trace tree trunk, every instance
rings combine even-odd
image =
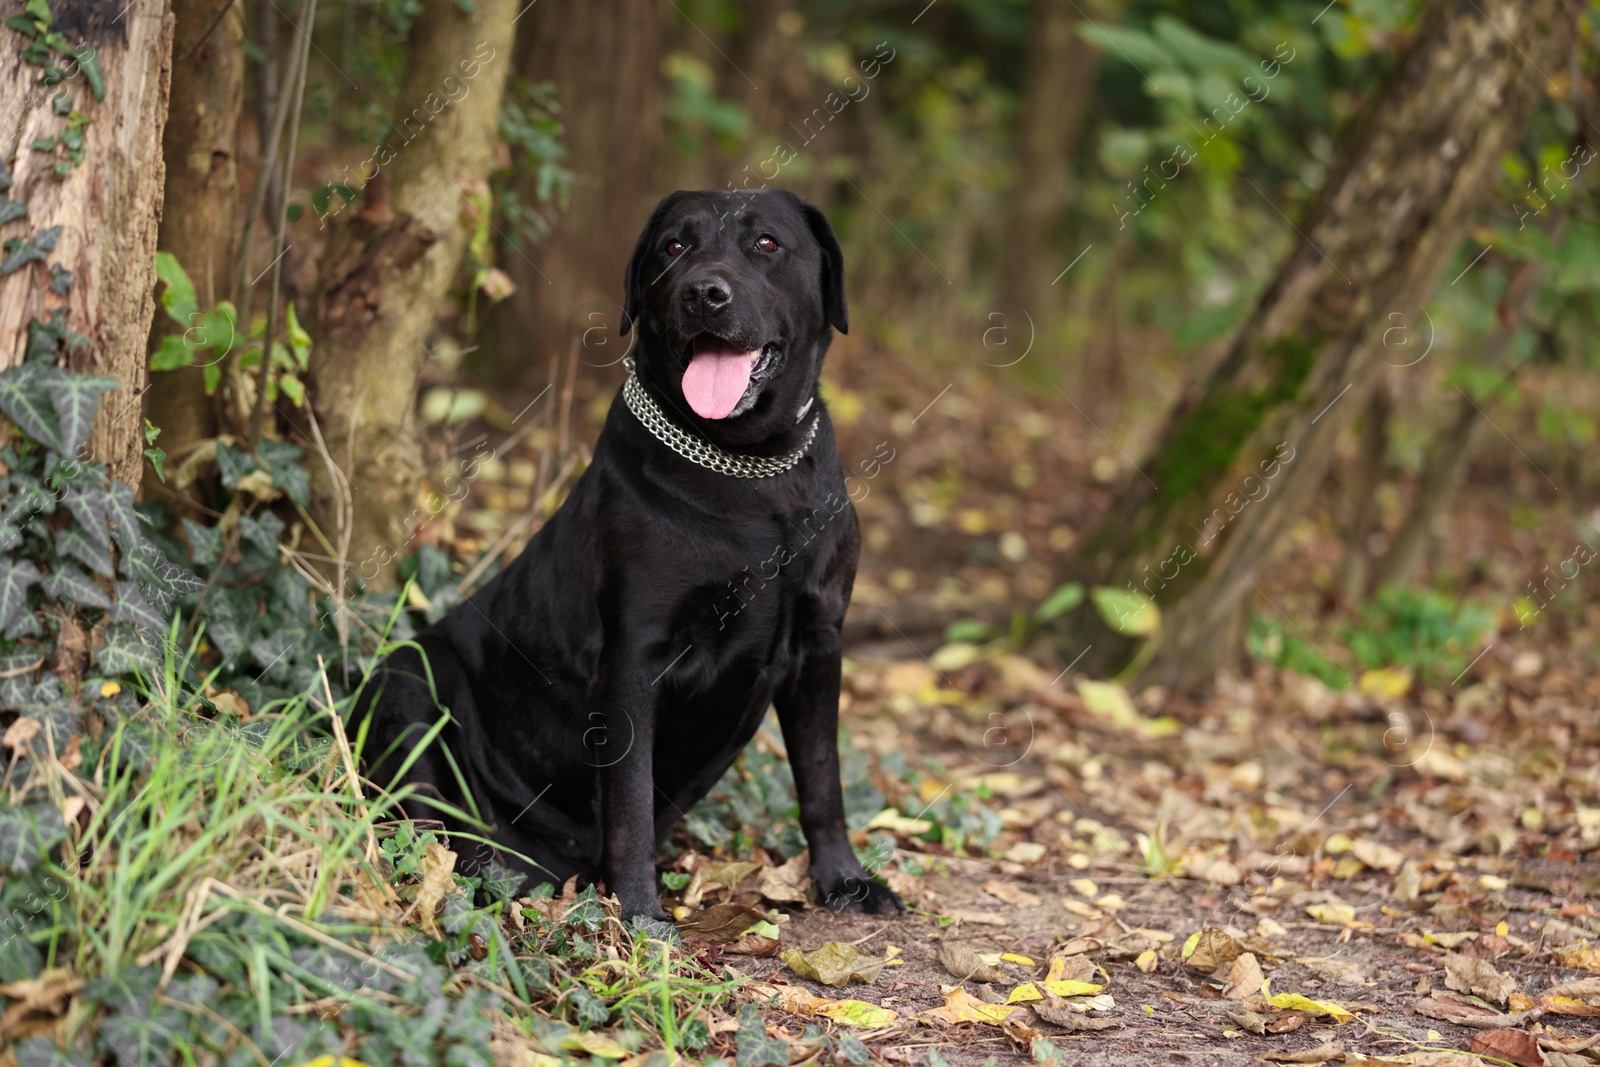
[[[235,255],[238,175],[237,140],[243,101],[245,18],[243,6],[235,0],[173,0],[176,24],[170,110],[162,145],[167,177],[158,247],[173,254],[193,280],[201,307],[209,308],[229,295]],[[219,431],[215,403],[205,392],[203,367],[192,366],[157,374],[152,381],[147,415],[163,431],[159,443],[174,462]],[[164,315],[156,317],[150,340],[152,350],[165,336],[185,329]],[[154,491],[154,472],[146,473],[146,492]]]
[[[518,286],[515,294],[493,308],[486,319],[479,350],[468,357],[471,370],[487,379],[501,382],[545,380],[550,359],[563,360],[588,329],[601,323],[614,330],[621,310],[623,269],[647,212],[660,119],[658,72],[661,7],[649,0],[588,0],[581,4],[537,4],[527,9],[517,27],[517,73],[531,82],[554,81],[570,168],[575,176],[568,206],[556,214],[551,235],[536,247],[519,238],[516,247],[501,249],[501,264]],[[531,175],[517,183],[525,203],[536,203]]]
[[[25,204],[25,215],[4,224],[0,237],[33,240],[59,227],[48,261],[74,273],[74,282],[62,297],[48,287],[51,279],[39,261],[0,277],[0,368],[22,362],[30,319],[48,320],[54,309],[66,308],[66,325],[89,341],[68,353],[67,369],[116,377],[124,386],[101,404],[89,450],[118,479],[133,485],[139,479],[144,447],[141,396],[146,381],[147,345],[153,308],[154,259],[164,174],[161,141],[168,100],[173,19],[164,0],[141,0],[125,10],[122,3],[57,4],[55,28],[86,59],[91,52],[104,78],[104,98],[97,100],[87,68],[59,56],[58,65],[77,74],[57,86],[40,85],[41,68],[21,59],[29,39],[12,27],[0,27],[0,152],[13,181],[5,196]],[[67,147],[57,142],[48,152],[31,146],[71,134],[68,115],[57,114],[53,102],[63,91],[70,106],[83,115],[81,160],[74,162]]]
[[[412,417],[419,377],[440,306],[456,276],[477,210],[464,195],[484,182],[490,166],[502,93],[511,58],[514,0],[478,0],[471,15],[451,0],[431,0],[412,28],[413,48],[400,98],[402,114],[375,157],[380,172],[362,191],[359,213],[347,222],[336,217],[323,262],[313,352],[317,415],[329,454],[348,480],[347,487],[313,463],[313,518],[348,570],[338,576],[342,584],[352,573],[373,585],[393,584],[394,562],[405,554],[412,531],[408,525],[424,462]],[[351,493],[348,517],[341,506],[345,489]]]
[[[1564,70],[1573,45],[1582,0],[1433,0],[1423,13],[1412,44],[1377,99],[1347,130],[1328,181],[1296,230],[1301,235],[1215,373],[1174,410],[1139,479],[1083,540],[1075,577],[1094,585],[1132,587],[1155,598],[1163,613],[1160,643],[1149,668],[1153,681],[1183,686],[1202,681],[1235,652],[1254,575],[1287,525],[1303,513],[1321,482],[1338,436],[1362,406],[1395,313],[1427,299],[1545,84],[1538,71]],[[1076,613],[1070,656],[1093,644],[1091,661],[1101,670],[1120,665],[1129,649],[1091,613]]]
[[[1088,108],[1100,62],[1100,52],[1081,37],[1078,30],[1084,16],[1072,0],[1034,0],[1026,62],[1026,84],[1017,137],[1017,178],[1003,272],[1006,299],[1026,309],[1037,327],[1049,322],[1065,299],[1050,283],[1065,263],[1057,264],[1057,235],[1068,198],[1074,150]]]
[[[1388,433],[1392,404],[1387,384],[1381,379],[1371,388],[1356,473],[1344,510],[1351,518],[1346,537],[1346,549],[1339,580],[1339,594],[1342,604],[1351,605],[1361,600],[1365,592],[1370,571],[1367,542],[1379,513],[1376,500],[1377,491],[1382,482],[1389,441]]]
[[[1374,570],[1370,590],[1409,583],[1436,537],[1435,523],[1467,470],[1482,426],[1496,402],[1511,388],[1519,368],[1512,366],[1499,386],[1478,403],[1461,393],[1452,420],[1430,449],[1415,501],[1400,530]],[[1544,266],[1537,260],[1528,260],[1517,270],[1499,304],[1498,328],[1481,353],[1481,361],[1494,366],[1506,361]],[[1553,247],[1559,247],[1567,224],[1563,215],[1548,236]]]

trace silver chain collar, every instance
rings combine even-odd
[[[656,439],[681,456],[700,466],[728,476],[748,479],[772,477],[792,469],[808,452],[816,436],[820,419],[813,417],[805,438],[798,449],[786,455],[772,458],[744,456],[728,452],[685,431],[666,417],[640,383],[630,358],[626,363],[630,373],[623,387],[623,397],[628,408]]]

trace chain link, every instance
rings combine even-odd
[[[808,452],[815,438],[820,420],[814,415],[803,443],[797,450],[784,456],[770,458],[741,456],[728,452],[685,431],[665,417],[641,384],[629,361],[629,376],[623,388],[623,397],[628,408],[657,439],[679,455],[700,466],[728,476],[748,479],[771,477],[792,469]]]

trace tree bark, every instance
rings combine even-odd
[[[382,169],[362,190],[359,213],[353,219],[335,218],[323,262],[313,350],[316,413],[331,459],[341,468],[347,485],[313,462],[313,518],[342,563],[370,585],[387,586],[413,532],[407,526],[424,463],[412,416],[420,374],[439,308],[459,268],[469,233],[479,217],[464,193],[486,180],[497,132],[499,106],[511,56],[513,0],[478,0],[471,15],[451,0],[431,0],[412,27],[412,48],[394,131],[374,157]],[[351,511],[345,515],[341,497],[349,490]]]
[[[1362,407],[1393,310],[1426,301],[1490,184],[1503,152],[1513,143],[1546,83],[1540,71],[1564,70],[1573,47],[1582,0],[1431,0],[1409,48],[1371,107],[1347,128],[1328,181],[1298,227],[1298,240],[1213,375],[1178,404],[1142,470],[1150,482],[1140,479],[1084,537],[1074,576],[1090,584],[1136,589],[1155,598],[1164,618],[1148,676],[1159,683],[1188,686],[1208,679],[1219,664],[1234,656],[1253,580],[1282,531],[1307,509],[1344,427]],[[1130,648],[1089,611],[1072,618],[1069,655],[1094,645],[1086,662],[1102,670],[1121,665]]]
[[[1380,518],[1375,495],[1382,482],[1389,441],[1388,431],[1392,408],[1391,398],[1386,383],[1380,380],[1370,390],[1355,480],[1351,484],[1344,512],[1351,517],[1346,538],[1346,549],[1339,580],[1339,595],[1342,603],[1349,605],[1361,601],[1366,589],[1370,570],[1367,543],[1374,524]]]
[[[563,360],[588,329],[600,323],[614,329],[621,309],[623,271],[634,237],[646,216],[660,122],[658,75],[661,7],[648,0],[587,0],[582,4],[538,4],[527,9],[517,26],[517,72],[531,82],[555,82],[570,170],[576,175],[567,207],[557,213],[550,237],[534,248],[524,240],[501,251],[501,265],[518,285],[516,293],[493,308],[486,319],[479,350],[469,357],[468,367],[486,379],[502,382],[546,380],[549,360]],[[518,193],[531,205],[536,198],[531,177],[518,183]]]
[[[1017,137],[1017,178],[1003,270],[1006,298],[1026,309],[1037,327],[1049,323],[1063,300],[1050,284],[1060,268],[1055,266],[1058,230],[1067,204],[1074,153],[1100,64],[1100,52],[1080,36],[1081,10],[1070,0],[1034,0],[1026,62],[1026,84]]]
[[[171,103],[162,147],[167,176],[158,247],[174,255],[194,282],[198,301],[208,309],[229,295],[235,256],[238,176],[238,129],[243,105],[245,14],[239,0],[173,0],[175,24]],[[158,374],[152,379],[147,416],[162,432],[159,444],[175,462],[201,442],[218,433],[217,407],[204,389],[204,370],[198,365]],[[185,329],[164,315],[155,318],[149,341],[152,349],[166,336]],[[146,473],[146,492],[153,491],[154,470]]]
[[[49,288],[50,276],[41,263],[30,263],[0,279],[0,368],[22,362],[30,319],[48,320],[54,309],[66,308],[66,325],[89,341],[68,353],[67,369],[116,377],[124,386],[101,405],[89,447],[93,458],[106,464],[115,479],[136,484],[144,459],[141,394],[146,383],[147,345],[153,308],[154,259],[164,176],[161,142],[168,101],[173,21],[165,0],[140,0],[131,6],[97,2],[57,6],[56,28],[74,48],[90,47],[104,77],[104,99],[96,99],[83,67],[76,64],[76,75],[56,86],[40,85],[41,68],[21,60],[27,37],[10,27],[0,27],[0,157],[13,179],[7,197],[25,204],[27,214],[0,227],[0,239],[32,239],[55,227],[61,228],[48,261],[74,273],[74,281],[63,297]],[[63,146],[44,151],[31,146],[60,137],[70,121],[52,105],[61,92],[84,118],[82,158],[60,178],[52,172],[70,159]]]

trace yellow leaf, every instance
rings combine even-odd
[[[1150,973],[1158,966],[1159,958],[1156,950],[1144,950],[1135,960],[1136,967],[1143,973]]]
[[[921,1013],[920,1018],[950,1025],[972,1022],[998,1025],[1013,1013],[1022,1009],[1012,1004],[998,1005],[986,1003],[977,999],[958,986],[946,994],[945,1004],[936,1008],[928,1009]]]
[[[346,1057],[338,1057],[331,1055],[323,1055],[311,1060],[294,1065],[294,1067],[370,1067],[361,1061]]]
[[[1508,924],[1502,921],[1497,924],[1495,931],[1496,935],[1503,937],[1507,936],[1509,929]]]
[[[1352,923],[1355,917],[1355,910],[1352,905],[1341,903],[1321,903],[1307,906],[1306,911],[1309,916],[1320,922],[1344,925]]]
[[[867,823],[865,828],[871,830],[884,830],[916,836],[926,833],[933,828],[933,822],[904,816],[897,809],[890,807],[880,812]]]
[[[1003,953],[998,957],[1004,961],[1026,966],[1035,966],[1036,964],[1034,960],[1026,956],[1014,953]]]
[[[104,698],[112,698],[118,695],[121,690],[120,684],[114,681],[103,682],[100,688],[100,695]]]
[[[1359,691],[1365,695],[1391,699],[1397,699],[1404,696],[1410,690],[1414,674],[1407,668],[1390,667],[1363,671],[1359,681]]]
[[[836,1000],[817,1006],[813,1010],[812,1014],[824,1016],[844,1025],[869,1028],[886,1026],[896,1021],[899,1017],[895,1011],[857,1000]]]
[[[1270,995],[1270,978],[1263,981],[1262,992],[1272,1006],[1280,1009],[1313,1012],[1327,1014],[1340,1024],[1354,1019],[1354,1015],[1347,1009],[1333,1002],[1313,1000],[1297,993],[1285,993]]]
[[[1040,988],[1057,997],[1091,996],[1102,991],[1103,985],[1067,979],[1045,980],[1039,983],[1025,983],[1015,988],[1008,997],[1007,1003],[1043,1000]]]
[[[564,1050],[581,1051],[600,1058],[620,1060],[630,1056],[629,1051],[613,1039],[592,1031],[565,1034],[560,1041],[560,1045]]]

